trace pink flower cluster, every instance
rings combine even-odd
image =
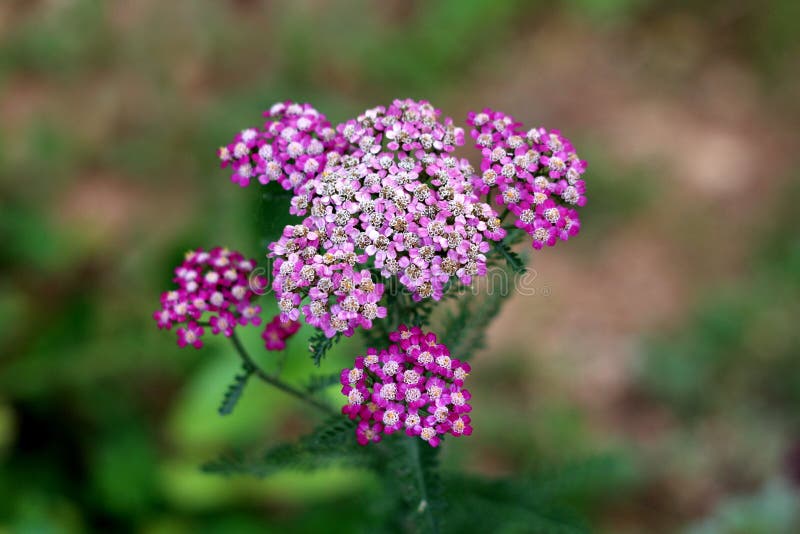
[[[516,218],[515,225],[531,235],[533,248],[540,249],[544,245],[553,246],[558,239],[565,240],[579,232],[580,224],[577,212],[570,206],[583,206],[586,202],[584,181],[581,177],[586,168],[586,162],[579,159],[571,143],[556,130],[549,131],[543,128],[534,128],[524,132],[521,124],[502,112],[486,109],[479,113],[470,112],[467,122],[472,127],[471,134],[482,154],[481,175],[474,180],[475,191],[482,195],[488,194],[496,188],[499,193],[496,201],[506,205]]]
[[[452,156],[451,152],[465,141],[463,129],[454,126],[451,119],[438,120],[441,112],[425,101],[395,100],[389,108],[377,107],[338,126],[336,131],[351,146],[346,154],[328,152],[326,168],[292,199],[291,213],[307,216],[301,225],[287,227],[279,240],[269,247],[276,260],[273,272],[274,286],[286,319],[297,317],[296,310],[307,294],[311,297],[310,309],[317,308],[324,315],[331,294],[327,275],[318,274],[348,264],[355,271],[368,266],[385,278],[395,276],[416,300],[441,298],[445,286],[452,278],[469,285],[473,276],[485,274],[490,242],[501,240],[506,234],[495,211],[477,198],[472,189],[474,171],[467,161]],[[359,309],[354,306],[350,313],[359,314]],[[326,287],[318,288],[320,279]],[[369,315],[375,317],[374,307]]]
[[[223,168],[231,166],[233,170],[231,180],[243,187],[247,186],[252,178],[257,178],[262,185],[277,181],[285,190],[301,191],[306,183],[323,170],[328,152],[343,152],[345,144],[322,114],[308,104],[288,102],[274,104],[264,115],[268,118],[262,129],[248,128],[237,134],[232,143],[219,149],[218,154]]]
[[[343,413],[359,421],[356,431],[358,442],[362,445],[381,440],[382,434],[391,434],[403,429],[408,436],[417,436],[434,447],[438,446],[442,436],[449,433],[454,436],[470,435],[472,431],[469,414],[471,394],[462,386],[470,370],[469,364],[451,358],[447,347],[437,342],[435,334],[425,333],[418,327],[409,328],[403,325],[388,337],[393,343],[385,350],[368,349],[366,356],[356,358],[354,368],[343,370],[341,376],[342,392],[347,398],[347,403],[342,409]]]
[[[294,335],[298,331],[301,326],[299,322],[293,321],[285,322],[280,320],[280,315],[276,315],[271,321],[267,323],[261,337],[265,342],[265,348],[270,351],[280,351],[286,349],[286,341]]]
[[[384,285],[374,282],[368,270],[357,270],[355,266],[360,259],[354,252],[320,253],[321,234],[307,224],[285,227],[282,239],[270,246],[276,258],[273,268],[273,289],[278,299],[281,321],[295,321],[299,318],[301,309],[307,323],[322,330],[329,337],[333,337],[338,331],[350,337],[356,327],[371,328],[374,319],[386,317],[386,308],[378,305],[384,293]]]
[[[213,334],[222,334],[229,337],[237,325],[261,324],[260,307],[251,303],[257,296],[250,284],[259,285],[256,289],[266,287],[266,280],[262,277],[250,277],[256,263],[237,252],[218,247],[208,251],[201,249],[188,252],[183,263],[175,269],[174,282],[178,285],[178,289],[163,293],[161,297],[161,309],[153,314],[160,328],[172,329],[173,324],[183,324],[177,331],[179,346],[184,347],[188,345],[200,348],[205,330],[198,322],[206,314]]]

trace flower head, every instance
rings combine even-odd
[[[299,302],[310,302],[302,308],[307,322],[323,329],[330,336],[338,331],[350,335],[356,326],[370,328],[372,320],[386,313],[378,304],[384,288],[375,278],[396,278],[415,300],[440,299],[450,282],[471,283],[472,277],[486,272],[486,255],[492,242],[506,235],[490,205],[480,202],[473,192],[473,170],[466,160],[455,158],[451,153],[464,142],[464,132],[448,118],[440,119],[440,112],[426,101],[396,100],[388,108],[378,107],[338,126],[337,133],[350,145],[346,153],[328,152],[324,169],[292,199],[292,212],[306,217],[301,224],[286,227],[280,239],[270,245],[270,253],[275,259],[272,283],[286,318],[297,318]],[[354,285],[364,294],[351,295],[348,288]]]
[[[417,436],[436,448],[444,434],[458,436],[471,434],[470,418],[466,414],[471,411],[470,393],[462,387],[466,372],[456,379],[454,370],[469,369],[468,365],[450,357],[447,347],[437,342],[435,334],[425,333],[417,327],[409,328],[403,325],[388,337],[393,343],[384,350],[369,349],[366,357],[357,357],[353,368],[344,369],[341,374],[342,392],[348,399],[342,409],[343,413],[354,419],[358,419],[357,435],[359,443],[364,445],[372,441],[379,441],[381,433],[390,434],[402,429],[410,436]],[[447,357],[450,365],[449,369],[441,365],[434,365],[427,369],[418,364],[419,347],[425,346],[435,360]],[[367,430],[372,432],[367,440]]]
[[[201,249],[188,252],[183,263],[175,269],[174,281],[178,287],[161,295],[161,308],[153,314],[159,328],[171,329],[174,324],[185,325],[178,329],[178,344],[182,347],[189,345],[200,348],[202,344],[201,338],[205,331],[200,325],[201,319],[206,318],[214,335],[221,334],[230,337],[237,325],[260,323],[260,308],[252,303],[257,296],[255,289],[263,288],[267,282],[261,277],[253,274],[256,263],[237,252],[218,247],[208,251]]]
[[[466,122],[472,127],[471,134],[482,154],[481,174],[473,179],[474,189],[482,195],[496,190],[498,203],[505,205],[516,218],[514,225],[531,235],[533,248],[539,249],[545,246],[552,246],[559,240],[567,240],[579,232],[580,223],[576,207],[586,205],[585,184],[583,177],[587,163],[579,158],[571,142],[558,131],[535,128],[524,131],[521,124],[502,112],[486,109],[480,113],[471,112]]]
[[[267,323],[261,337],[265,342],[265,349],[272,351],[278,351],[286,348],[286,341],[294,335],[300,328],[300,324],[296,321],[282,321],[280,315],[276,315],[271,321]]]
[[[303,190],[307,182],[318,174],[324,166],[328,152],[343,152],[346,143],[330,125],[325,116],[308,104],[300,104],[288,101],[275,104],[263,115],[268,119],[261,129],[248,128],[236,135],[232,143],[221,148],[218,152],[222,168],[229,167],[233,170],[231,180],[243,187],[248,186],[252,178],[256,178],[263,185],[273,182],[279,183],[284,189],[299,192]]]

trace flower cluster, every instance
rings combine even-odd
[[[447,118],[440,122],[440,111],[424,101],[396,100],[388,108],[378,107],[338,126],[336,131],[350,146],[346,153],[328,152],[325,169],[292,199],[290,212],[306,217],[301,225],[287,227],[281,238],[269,248],[276,259],[273,275],[273,285],[286,318],[296,317],[298,307],[307,294],[312,302],[303,309],[326,314],[331,293],[329,272],[348,268],[356,272],[366,267],[385,278],[396,277],[417,301],[428,298],[439,299],[451,278],[470,285],[473,276],[486,274],[486,255],[491,243],[506,236],[495,211],[473,193],[474,170],[467,161],[450,155],[453,150],[464,143],[464,131]],[[345,316],[340,316],[340,326],[328,331],[343,331]],[[306,319],[313,324],[318,314],[306,312]],[[355,304],[346,313],[358,315],[361,311]],[[359,319],[352,315],[347,328]],[[369,316],[376,317],[371,306]]]
[[[256,178],[263,186],[270,182],[277,182],[286,190],[301,191],[307,182],[321,171],[326,161],[326,154],[342,152],[345,144],[322,114],[308,104],[285,102],[276,104],[264,114],[268,119],[262,129],[248,128],[237,134],[232,143],[219,149],[218,154],[223,168],[231,166],[233,170],[231,180],[243,187],[247,186],[252,178]]]
[[[354,268],[360,258],[353,252],[334,254],[329,252],[320,253],[321,234],[306,223],[285,228],[281,239],[270,246],[276,257],[273,269],[273,289],[278,299],[281,321],[295,321],[299,318],[301,309],[307,323],[322,330],[327,337],[333,337],[338,331],[350,337],[357,327],[371,328],[373,319],[386,317],[386,308],[378,305],[384,293],[384,285],[374,282],[368,270]],[[303,297],[307,295],[308,299],[304,304]]]
[[[516,218],[515,226],[524,230],[533,238],[532,246],[538,250],[544,245],[553,246],[558,239],[565,240],[579,232],[580,224],[577,212],[570,206],[583,206],[586,202],[584,181],[581,177],[586,168],[586,162],[579,159],[571,143],[556,130],[549,131],[543,128],[534,128],[524,132],[521,124],[502,112],[487,109],[482,112],[469,114],[467,122],[472,127],[471,134],[482,153],[481,169],[482,174],[474,180],[475,191],[481,194],[488,194],[496,187],[498,191],[497,201],[505,205]]]
[[[182,347],[190,345],[200,349],[205,331],[199,321],[206,314],[213,334],[221,334],[230,337],[237,325],[261,324],[260,307],[251,303],[257,296],[252,284],[262,288],[266,286],[266,280],[258,276],[251,276],[256,263],[237,252],[222,248],[215,248],[209,251],[201,249],[188,252],[183,263],[175,269],[174,282],[178,285],[178,289],[163,293],[161,297],[161,309],[153,314],[160,328],[171,329],[174,323],[183,325],[177,330],[178,344]]]
[[[393,343],[385,350],[368,349],[365,356],[356,358],[353,369],[344,369],[341,374],[342,392],[347,398],[347,403],[342,409],[343,413],[359,421],[356,431],[358,442],[362,445],[381,440],[382,435],[404,430],[409,436],[418,436],[435,448],[439,444],[442,435],[449,434],[456,436],[472,434],[469,415],[471,394],[462,386],[470,370],[469,364],[451,358],[447,347],[437,342],[435,334],[425,333],[418,327],[401,326],[388,337]]]
[[[296,321],[291,321],[285,322],[280,320],[280,315],[276,315],[271,321],[267,323],[261,337],[265,342],[265,348],[270,351],[279,351],[286,348],[286,340],[292,337],[300,329],[300,323]]]

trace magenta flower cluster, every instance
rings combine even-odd
[[[205,330],[199,323],[201,318],[206,315],[213,334],[221,334],[230,337],[237,325],[261,324],[260,307],[251,303],[257,296],[252,285],[258,289],[267,286],[264,277],[250,276],[257,263],[237,252],[218,247],[208,251],[201,249],[188,252],[183,263],[175,269],[174,282],[178,285],[177,289],[163,293],[161,297],[161,309],[153,314],[160,328],[171,329],[174,323],[183,325],[177,330],[179,346],[184,347],[188,345],[200,348]]]
[[[571,143],[556,130],[535,128],[523,132],[522,124],[502,112],[486,109],[479,113],[470,112],[467,122],[472,127],[471,134],[482,154],[481,175],[474,180],[475,191],[482,195],[490,195],[497,189],[497,203],[505,205],[516,218],[514,225],[524,230],[533,238],[532,246],[538,250],[544,245],[552,246],[560,239],[565,241],[580,231],[580,221],[574,206],[582,206],[586,203],[584,175],[587,163],[579,159]]]
[[[444,434],[456,436],[472,434],[469,415],[471,394],[462,386],[471,368],[467,363],[451,358],[447,347],[437,341],[435,334],[425,333],[418,327],[409,328],[402,325],[388,336],[392,344],[385,350],[368,349],[365,356],[356,358],[354,367],[341,372],[342,393],[348,398],[341,412],[358,421],[356,436],[361,445],[381,441],[382,435],[402,431],[411,436],[417,436],[435,448]]]
[[[347,279],[359,272],[365,281],[371,276],[367,268],[385,278],[396,277],[415,300],[440,299],[447,284],[453,279],[469,285],[473,277],[486,273],[486,256],[491,242],[501,240],[506,232],[491,205],[479,201],[473,191],[474,171],[466,160],[454,157],[451,153],[464,142],[464,132],[448,118],[440,121],[440,112],[426,101],[396,100],[388,108],[376,107],[338,126],[337,133],[348,143],[346,153],[328,152],[325,169],[292,199],[290,212],[306,217],[301,224],[287,227],[278,241],[269,246],[274,258],[273,285],[284,319],[297,319],[301,305],[307,322],[321,328],[330,336],[339,331],[349,335],[358,323],[365,326],[385,312],[376,305],[384,288],[373,280],[374,291],[351,297],[336,292],[336,276]]]
[[[308,104],[285,102],[276,104],[264,114],[268,119],[262,129],[248,128],[236,135],[232,143],[219,149],[218,154],[223,168],[230,166],[233,170],[231,180],[243,187],[249,185],[251,179],[255,178],[263,185],[277,181],[285,190],[300,191],[309,180],[317,176],[325,166],[327,154],[343,152],[345,144],[324,116]]]
[[[285,322],[281,320],[280,315],[276,315],[271,321],[267,323],[261,337],[264,341],[266,350],[273,351],[280,351],[286,349],[286,341],[294,335],[299,329],[301,325],[296,321],[291,321]]]
[[[273,269],[273,288],[278,299],[281,321],[296,321],[302,311],[307,323],[323,331],[327,337],[333,337],[338,331],[350,337],[356,327],[371,328],[374,319],[386,317],[387,309],[379,304],[384,292],[384,285],[374,282],[368,270],[355,268],[359,259],[353,251],[345,254],[320,253],[319,246],[321,234],[305,225],[285,227],[282,239],[270,246],[276,257]]]

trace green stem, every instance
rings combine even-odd
[[[499,214],[499,218],[501,222],[504,221],[504,220],[510,212],[510,210],[507,206],[504,211],[500,216]]]
[[[260,368],[250,356],[242,344],[235,331],[230,338],[239,355],[243,361],[246,367],[250,369],[255,375],[263,381],[292,396],[307,403],[328,414],[335,414],[336,412],[328,405],[314,398],[290,385],[278,378],[267,373]]]
[[[428,531],[432,533],[439,533],[437,518],[433,514],[429,500],[426,481],[420,457],[420,452],[419,448],[422,444],[421,440],[417,439],[406,439],[409,454],[409,458],[411,466],[416,476],[418,489],[420,497],[420,501],[416,511],[424,516],[428,525]]]

